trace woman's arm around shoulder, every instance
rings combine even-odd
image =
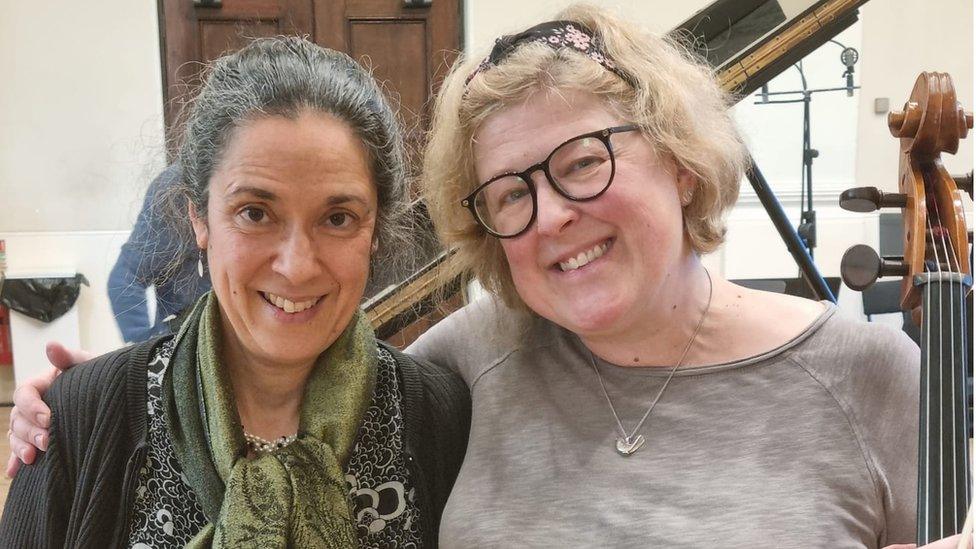
[[[534,320],[528,313],[511,309],[499,299],[489,295],[477,299],[451,314],[430,328],[414,341],[405,351],[411,355],[451,369],[459,373],[469,387],[490,366],[525,342],[525,333]]]
[[[147,354],[146,343],[101,356],[67,371],[55,380],[43,399],[51,410],[51,425],[48,449],[33,464],[23,466],[11,485],[0,522],[0,547],[63,547],[77,537],[80,529],[93,529],[102,518],[109,525],[120,508],[111,504],[118,500],[126,456],[122,457],[133,439],[132,427],[143,421],[143,432],[135,436],[144,436],[145,413],[132,415],[132,382],[140,373],[132,371],[133,353]],[[141,376],[143,388],[146,380],[146,360],[142,360]],[[140,400],[145,411],[145,393]],[[112,535],[110,530],[99,535]]]
[[[409,433],[416,434],[419,445],[429,447],[433,441],[438,453],[448,462],[456,462],[455,474],[466,447],[471,415],[471,402],[468,387],[457,373],[451,369],[426,360],[407,355],[382,342],[382,347],[392,354],[398,366],[404,398],[404,419]]]
[[[448,368],[406,355],[383,343],[384,348],[392,354],[397,363],[402,384],[404,421],[406,434],[407,449],[423,476],[423,484],[433,521],[433,532],[436,536],[439,519],[460,469],[467,445],[471,416],[471,402],[467,386],[457,373]]]

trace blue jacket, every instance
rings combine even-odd
[[[127,242],[123,245],[118,259],[109,276],[108,292],[114,314],[126,342],[140,342],[171,331],[164,319],[180,313],[211,287],[207,272],[202,279],[197,272],[198,255],[194,243],[187,246],[180,241],[155,208],[167,189],[180,180],[181,174],[179,166],[174,163],[161,173],[149,186],[139,215]],[[155,287],[156,309],[155,319],[149,319],[146,291],[149,286]],[[169,278],[163,277],[169,266],[178,263],[179,267]]]

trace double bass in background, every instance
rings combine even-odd
[[[972,473],[970,460],[971,416],[971,358],[967,354],[971,319],[967,317],[967,298],[972,290],[971,233],[967,232],[962,189],[943,167],[941,153],[957,153],[959,143],[973,126],[973,116],[959,105],[951,78],[946,73],[924,72],[919,76],[904,110],[889,113],[888,124],[892,135],[900,139],[899,193],[889,193],[866,187],[851,189],[841,194],[841,208],[866,213],[883,207],[902,208],[904,224],[904,258],[881,258],[867,245],[852,246],[843,257],[841,271],[845,283],[854,290],[864,290],[882,276],[902,276],[900,304],[920,327],[921,366],[920,370],[919,463],[917,542],[921,545],[965,531],[960,547],[968,547],[971,534]],[[971,175],[967,191],[972,196]]]

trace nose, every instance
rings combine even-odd
[[[320,274],[321,268],[313,238],[308,234],[304,228],[296,227],[287,232],[279,244],[276,256],[272,265],[274,271],[285,278],[289,283],[296,286],[310,281]]]
[[[537,202],[536,221],[537,231],[542,234],[549,235],[556,235],[580,217],[575,203],[568,200],[556,192],[542,171],[533,174],[533,182],[536,188]]]

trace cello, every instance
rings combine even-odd
[[[973,116],[958,103],[951,78],[945,73],[923,72],[917,79],[909,99],[902,110],[888,113],[888,125],[893,136],[899,139],[899,193],[889,193],[866,187],[844,190],[839,201],[842,208],[863,213],[890,206],[903,209],[904,257],[882,259],[867,245],[856,245],[845,252],[841,265],[842,278],[853,290],[864,290],[882,276],[901,276],[900,305],[920,327],[921,366],[920,370],[917,541],[920,545],[962,532],[973,495],[969,453],[970,419],[969,406],[971,395],[966,383],[969,361],[967,339],[970,334],[965,300],[972,287],[969,240],[963,207],[963,192],[943,166],[941,153],[957,153],[959,143],[973,126]]]

